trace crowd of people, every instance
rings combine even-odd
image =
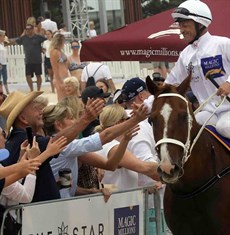
[[[0,202],[6,206],[24,203],[66,198],[93,193],[102,192],[107,202],[111,193],[105,185],[112,185],[118,190],[125,190],[142,186],[152,186],[164,195],[164,186],[161,182],[157,173],[158,159],[152,127],[148,121],[148,117],[154,98],[148,91],[144,80],[138,77],[127,80],[120,89],[116,89],[108,66],[100,62],[83,63],[80,59],[80,51],[81,45],[78,40],[73,40],[70,44],[72,52],[68,57],[64,52],[65,37],[62,33],[57,31],[57,26],[50,18],[50,14],[46,13],[44,19],[28,19],[25,30],[15,42],[24,46],[25,54],[26,77],[30,90],[27,94],[17,91],[10,93],[7,87],[6,60],[0,60],[1,72],[7,97],[2,91],[2,83],[0,87],[0,148],[8,150],[7,154],[0,152],[0,187],[1,193]],[[207,84],[205,77],[210,68],[206,66],[205,61],[210,62],[214,49],[222,70],[216,72],[215,77],[220,80],[217,95],[226,96],[230,94],[230,71],[229,60],[230,40],[226,38],[214,37],[209,34],[208,27],[212,20],[211,12],[206,4],[200,2],[195,9],[189,5],[189,1],[185,1],[182,6],[178,7],[172,15],[175,21],[179,22],[180,29],[189,45],[183,51],[171,71],[162,63],[156,66],[166,68],[164,76],[158,69],[152,76],[153,81],[159,86],[166,84],[180,84],[188,73],[192,73],[191,89],[188,94],[188,98],[193,104],[194,109],[216,90],[213,84]],[[230,138],[230,105],[226,102],[210,121],[224,137]],[[57,104],[50,105],[47,100],[42,99],[42,86],[41,69],[42,63],[41,50],[45,55],[45,64],[50,79],[52,92],[57,92]],[[213,110],[216,101],[213,102],[196,115],[197,120],[201,125]],[[67,168],[71,171],[72,177],[72,182],[69,187],[63,187],[59,172]],[[30,125],[34,136],[32,146],[28,143],[26,129]],[[34,92],[32,78],[35,74],[37,81],[37,91]],[[0,45],[4,42],[5,31],[0,30]],[[154,206],[150,201],[149,206],[149,217],[153,215]],[[149,227],[149,234],[153,234],[154,228]],[[24,184],[18,182],[20,178],[25,178]],[[90,37],[96,36],[94,31]],[[200,49],[205,48],[202,54]],[[199,63],[196,62],[199,54]],[[5,49],[0,47],[0,51]]]

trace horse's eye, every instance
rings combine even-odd
[[[184,113],[180,113],[178,116],[181,121],[186,121],[188,118],[188,113],[186,112],[182,112]]]
[[[150,116],[148,119],[149,124],[152,126],[153,122],[153,120]]]

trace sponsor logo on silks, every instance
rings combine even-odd
[[[114,235],[127,235],[125,234],[134,235],[139,235],[139,207],[137,204],[136,206],[120,208],[114,209]]]
[[[190,72],[194,73],[194,67],[191,61],[186,67],[188,74],[190,74]]]
[[[222,55],[217,55],[214,57],[210,57],[201,59],[201,65],[203,72],[204,76],[208,79],[209,78],[216,79],[216,78],[224,76],[226,73],[224,68],[223,65]]]

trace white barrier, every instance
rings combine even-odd
[[[90,195],[72,198],[67,200],[64,199],[44,202],[40,203],[27,204],[11,208],[12,209],[19,208],[21,217],[20,222],[22,222],[22,235],[42,235],[47,234],[52,235],[57,234],[80,235],[128,235],[143,235],[148,234],[148,210],[148,193],[146,188],[139,188],[131,190],[118,192],[113,193],[107,203],[104,202],[104,197],[100,194]],[[158,215],[160,208],[160,201],[159,192],[154,192],[155,206],[155,214]],[[161,217],[162,216],[156,216],[155,220],[157,227],[155,235],[160,235]],[[1,228],[1,234],[3,234],[3,225]]]
[[[7,68],[8,72],[8,82],[11,83],[26,83],[25,72],[25,66],[24,62],[25,54],[24,56],[23,46],[19,45],[14,45],[12,46],[8,46],[7,49],[8,55],[7,60],[8,58],[8,64]],[[153,72],[153,70],[149,70],[145,68],[141,69],[140,67],[140,63],[137,61],[116,61],[112,62],[102,62],[108,65],[111,71],[111,74],[114,79],[118,78],[127,79],[129,78],[138,76],[144,78],[148,75],[151,75]],[[66,44],[64,48],[65,53],[68,55],[71,53],[69,44]],[[42,76],[45,77],[44,70],[43,68],[43,72]]]

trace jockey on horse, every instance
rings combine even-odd
[[[183,34],[184,38],[189,44],[181,53],[178,60],[165,81],[166,84],[178,85],[187,77],[188,73],[192,72],[192,79],[190,84],[192,91],[201,105],[204,101],[216,91],[217,97],[211,99],[211,100],[201,111],[196,114],[196,119],[198,123],[202,125],[211,115],[214,110],[215,114],[211,118],[208,124],[216,125],[216,130],[223,136],[230,139],[230,99],[228,96],[230,92],[230,39],[225,37],[213,36],[208,32],[208,27],[212,21],[212,15],[208,6],[204,3],[198,0],[196,1],[188,0],[179,5],[172,14],[175,21],[179,23],[181,33]],[[224,96],[226,98],[220,108],[215,112],[216,107]],[[217,92],[215,87],[218,87]]]

